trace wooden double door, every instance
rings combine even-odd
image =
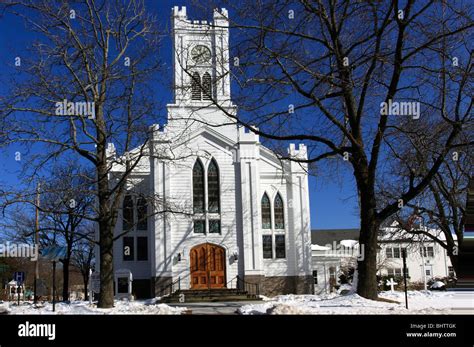
[[[226,284],[225,267],[225,249],[217,245],[209,243],[205,243],[192,248],[190,252],[190,257],[191,289],[207,289],[224,288]]]

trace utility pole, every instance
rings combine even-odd
[[[37,251],[39,252],[39,216],[40,194],[40,183],[39,181],[37,185],[36,200],[36,206],[35,227],[35,247],[37,247]],[[35,268],[34,289],[34,304],[38,303],[37,302],[37,288],[39,277],[39,253],[35,262]]]
[[[408,309],[408,304],[407,285],[407,266],[406,264],[407,252],[405,247],[402,251],[403,265],[403,271],[404,285],[405,299],[406,309]]]
[[[424,285],[424,289],[426,292],[427,288],[427,283],[426,272],[425,255],[425,247],[423,241],[423,237],[421,240],[421,249],[422,267],[422,271]]]
[[[56,294],[56,260],[54,260],[53,263],[53,312],[55,312]]]

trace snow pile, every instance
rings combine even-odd
[[[368,300],[356,294],[351,294],[342,296],[337,294],[321,295],[286,295],[278,296],[264,303],[246,305],[238,309],[238,313],[247,315],[266,314],[381,314],[416,314],[439,313],[445,314],[452,313],[452,308],[456,306],[454,302],[454,293],[449,293],[422,291],[409,291],[409,310],[406,311],[403,292],[384,292],[380,293],[381,301]],[[391,302],[383,301],[384,298],[396,302]]]
[[[444,283],[440,281],[437,281],[433,283],[430,287],[432,289],[439,289],[445,287],[445,284]]]
[[[181,307],[172,307],[165,304],[156,304],[156,299],[150,300],[138,300],[134,301],[122,300],[116,300],[113,308],[106,309],[98,308],[95,302],[91,307],[88,301],[73,301],[69,304],[61,302],[56,304],[55,312],[52,311],[52,303],[45,303],[36,306],[29,302],[20,303],[20,305],[4,303],[0,305],[0,313],[2,310],[9,310],[9,314],[57,314],[61,315],[68,314],[78,314],[82,315],[91,314],[138,314],[161,315],[179,315],[188,309]]]

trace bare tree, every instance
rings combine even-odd
[[[65,247],[66,251],[65,256],[62,260],[63,284],[62,296],[64,301],[69,300],[69,283],[70,265],[72,254],[79,242],[84,239],[94,240],[93,224],[84,217],[93,215],[94,202],[94,195],[92,183],[94,179],[74,163],[70,163],[66,166],[55,167],[48,177],[48,181],[43,180],[40,208],[41,213],[39,221],[40,228],[38,229],[39,241],[39,247],[57,245]],[[10,189],[8,194],[0,194],[2,200],[0,204],[4,212],[11,209],[8,213],[9,218],[0,224],[6,230],[5,235],[10,239],[28,243],[35,243],[35,212],[27,202],[28,197],[22,192],[14,192]]]
[[[411,235],[416,238],[420,236],[435,242],[445,249],[455,270],[458,271],[458,257],[464,234],[463,231],[466,218],[466,203],[469,181],[472,176],[474,165],[472,146],[458,149],[451,154],[451,158],[445,162],[426,189],[420,194],[416,200],[407,204],[404,209],[397,212],[392,218],[397,225],[396,229],[407,238]],[[407,168],[400,171],[405,173],[410,172],[415,173],[422,169],[423,161],[408,160],[404,163]],[[386,189],[380,193],[393,198],[394,192]]]
[[[468,38],[473,26],[472,3],[430,1],[422,3],[411,1],[351,1],[321,0],[245,1],[224,1],[229,8],[233,48],[229,54],[233,77],[235,87],[233,100],[239,107],[239,115],[232,114],[209,92],[206,99],[226,113],[231,121],[237,121],[271,142],[304,141],[310,150],[308,161],[321,171],[327,159],[341,158],[341,168],[352,172],[356,184],[360,210],[360,243],[365,245],[364,261],[358,261],[358,294],[371,300],[377,297],[376,267],[377,235],[383,222],[416,197],[428,187],[452,149],[463,144],[462,134],[472,128],[472,44]],[[390,164],[397,161],[406,144],[416,142],[421,133],[426,141],[437,144],[425,159],[426,170],[418,176],[401,177],[392,174]],[[389,201],[377,195],[377,186],[396,183],[398,195]],[[196,6],[210,7],[218,4],[196,1]],[[418,128],[416,132],[411,131],[413,123]],[[217,75],[215,83],[222,77]]]
[[[31,45],[29,56],[21,56],[21,65],[16,67],[21,77],[8,82],[9,91],[6,96],[0,98],[0,141],[3,145],[24,144],[26,149],[36,146],[39,151],[31,152],[24,161],[26,173],[32,177],[54,161],[65,157],[72,158],[90,166],[96,174],[96,215],[84,217],[98,224],[100,256],[101,289],[99,307],[113,307],[113,232],[128,175],[136,167],[148,148],[147,124],[151,124],[156,117],[157,105],[149,87],[161,64],[156,55],[159,48],[159,35],[154,18],[141,0],[122,1],[86,0],[67,2],[20,0],[7,0],[0,5],[0,11],[8,15],[12,14],[24,19],[37,38]],[[111,180],[109,173],[113,165],[122,165],[124,169],[120,177]],[[114,160],[109,160],[108,143],[113,141],[118,155]]]
[[[80,272],[83,278],[84,288],[85,300],[88,300],[88,296],[89,274],[90,270],[94,267],[94,251],[95,243],[90,241],[86,239],[82,239],[82,240],[78,242],[77,246],[73,252],[72,257],[72,265],[77,268]]]
[[[82,172],[72,165],[65,167],[60,167],[53,173],[53,177],[49,181],[43,188],[44,192],[42,195],[41,204],[45,210],[54,211],[44,215],[46,218],[46,231],[53,234],[56,242],[66,248],[66,256],[62,259],[63,283],[62,296],[64,301],[69,300],[69,279],[71,259],[74,251],[79,243],[84,239],[94,239],[94,232],[92,223],[84,219],[84,216],[90,216],[95,203],[94,198],[93,190],[91,186],[91,177],[86,172]]]

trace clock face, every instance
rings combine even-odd
[[[208,62],[211,58],[211,53],[209,49],[205,46],[201,45],[197,45],[192,49],[191,54],[193,60],[197,63],[204,63]]]

